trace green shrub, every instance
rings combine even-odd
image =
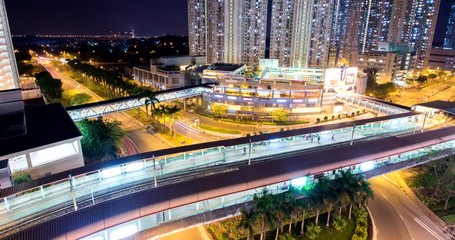
[[[25,172],[19,171],[14,173],[13,173],[12,177],[13,179],[13,183],[15,184],[19,184],[24,182],[28,182],[32,180],[31,176]]]

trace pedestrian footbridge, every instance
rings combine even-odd
[[[106,114],[133,109],[141,107],[145,105],[145,98],[141,98],[138,96],[130,96],[126,97],[108,100],[92,103],[70,107],[67,108],[67,111],[72,119],[75,121],[79,121],[85,118],[91,118],[105,115]],[[205,92],[211,92],[212,88],[206,84],[197,86],[187,87],[173,89],[156,92],[156,98],[161,102],[174,101],[172,100],[184,99],[201,95]]]
[[[131,232],[142,230],[207,211],[249,201],[254,193],[265,187],[274,192],[285,191],[290,184],[308,184],[323,176],[332,176],[343,169],[372,176],[385,170],[390,171],[453,154],[455,146],[455,126],[422,133],[426,117],[420,113],[408,112],[395,115],[275,133],[180,147],[139,154],[77,169],[6,189],[1,192],[0,211],[0,237],[10,239],[74,239],[84,237],[88,239],[116,239],[118,233],[126,232],[123,227],[131,228]]]

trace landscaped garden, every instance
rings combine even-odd
[[[455,157],[453,156],[448,158],[432,162],[412,169],[408,171],[407,183],[420,199],[424,203],[444,221],[449,224],[455,224]]]
[[[368,217],[365,205],[368,199],[374,196],[369,183],[360,175],[354,175],[348,172],[342,172],[333,180],[323,177],[314,184],[310,184],[303,187],[290,186],[290,190],[280,194],[274,195],[264,189],[262,193],[255,195],[252,201],[240,209],[240,215],[220,221],[212,223],[206,226],[215,239],[271,239],[328,239],[333,240],[368,239]]]

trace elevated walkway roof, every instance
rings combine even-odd
[[[438,109],[443,111],[452,115],[455,115],[455,102],[444,101],[440,100],[434,100],[436,101],[427,102],[414,105],[415,106],[420,106],[429,108]]]

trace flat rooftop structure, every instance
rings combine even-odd
[[[158,69],[160,70],[169,72],[180,71],[180,67],[175,65],[155,65],[157,68]]]
[[[145,65],[147,66],[136,66],[133,68],[142,69],[140,70],[150,71],[151,70],[149,65]]]
[[[444,101],[440,100],[434,100],[436,101],[427,102],[414,105],[413,108],[418,107],[423,107],[436,109],[441,110],[452,115],[455,115],[455,102]]]
[[[219,63],[215,63],[213,64],[208,66],[207,70],[222,71],[234,71],[244,66],[244,64],[235,64]]]
[[[2,139],[0,139],[0,156],[4,156],[15,153],[62,141],[73,138],[80,137],[81,134],[73,121],[65,109],[61,104],[50,104],[45,106],[37,108],[27,109],[25,111],[26,125],[26,133],[18,136]]]

